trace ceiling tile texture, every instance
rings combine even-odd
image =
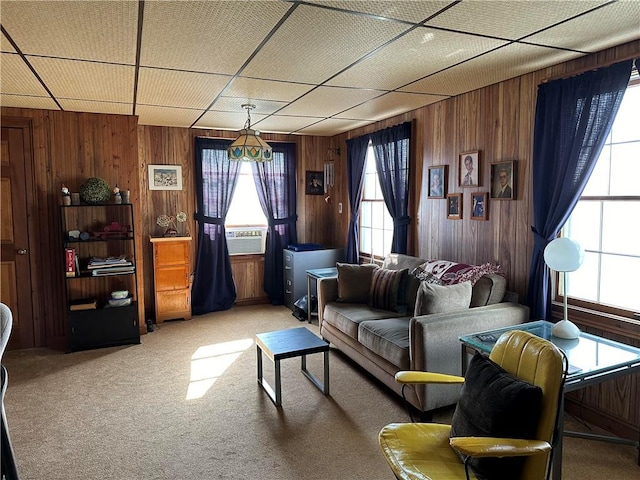
[[[139,124],[229,130],[240,130],[247,119],[242,104],[254,104],[252,127],[263,132],[331,136],[428,105],[440,100],[640,38],[640,0],[547,0],[377,1],[359,0],[183,1],[133,0],[55,1],[1,0],[0,5],[1,40],[0,103],[4,106],[99,113],[138,115]]]

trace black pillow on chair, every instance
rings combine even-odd
[[[461,391],[460,397],[452,419],[450,437],[496,437],[522,439],[534,439],[542,405],[542,392],[541,388],[519,379],[508,373],[486,356],[476,353],[470,362]],[[470,458],[469,465],[479,480],[511,480],[519,478],[524,459],[520,457],[508,458]]]

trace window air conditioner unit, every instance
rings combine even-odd
[[[229,255],[263,254],[265,250],[266,234],[266,227],[262,228],[256,227],[230,227],[226,229],[226,237]]]

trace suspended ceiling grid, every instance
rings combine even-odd
[[[640,38],[640,0],[583,0],[343,1],[156,1],[54,1],[2,0],[0,7],[1,38],[0,103],[4,106],[102,113],[137,115],[140,124],[230,130],[241,129],[247,118],[241,104],[256,104],[251,116],[253,127],[265,132],[323,135],[334,135],[491,84]]]

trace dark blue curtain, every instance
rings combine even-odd
[[[370,137],[374,150],[378,177],[386,206],[393,220],[394,224],[391,253],[407,254],[408,228],[410,221],[408,210],[410,160],[409,155],[411,131],[411,122],[404,123],[372,133]]]
[[[195,275],[192,290],[192,312],[198,314],[229,309],[236,300],[236,291],[227,247],[224,223],[237,182],[240,162],[228,160],[227,148],[232,141],[206,138],[195,138],[195,160],[197,207],[195,217],[198,227],[198,244]]]
[[[364,169],[369,141],[369,135],[358,137],[346,141],[347,147],[348,190],[351,215],[349,222],[348,234],[346,248],[345,259],[347,263],[359,264],[359,234],[358,227],[364,180]]]
[[[545,246],[555,238],[573,210],[583,191],[594,167],[611,127],[629,81],[632,65],[631,60],[569,78],[539,85],[535,121],[532,175],[533,185],[534,222],[533,228],[534,244],[529,279],[528,302],[533,319],[551,319],[551,296],[549,288],[549,273],[543,257]]]
[[[295,171],[296,155],[296,145],[291,143],[273,143],[273,161],[252,164],[255,182],[259,200],[268,222],[266,241],[264,276],[264,289],[272,304],[284,304],[284,296],[283,250],[290,244],[297,244],[296,182]]]

